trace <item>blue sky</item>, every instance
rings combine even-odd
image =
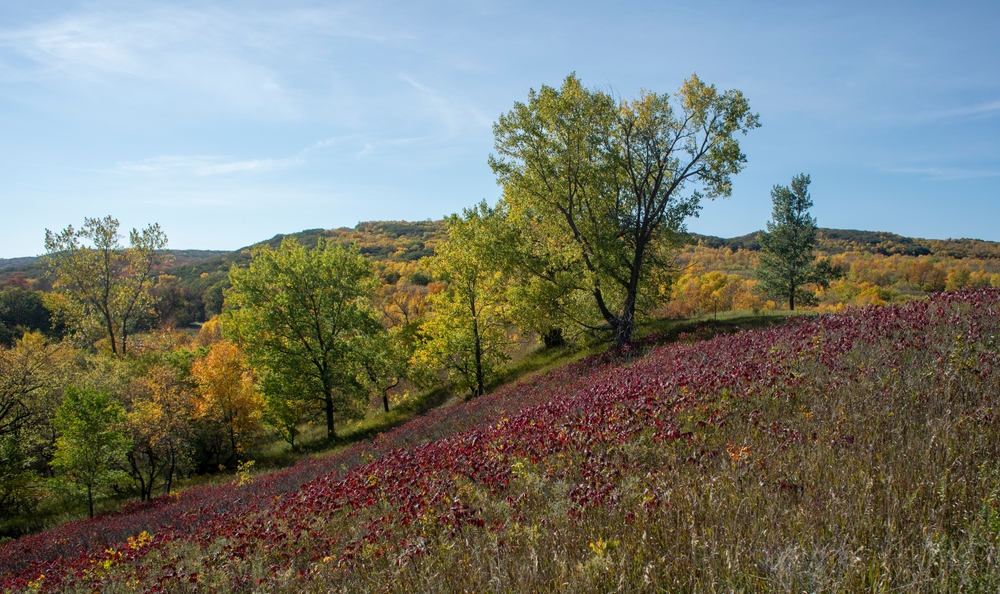
[[[763,123],[743,141],[749,162],[730,199],[707,204],[691,231],[731,237],[760,229],[770,216],[769,188],[803,171],[812,174],[813,212],[821,226],[890,231],[920,237],[1000,239],[1000,35],[1000,3],[604,2],[175,2],[29,2],[0,0],[0,258],[42,253],[44,230],[80,224],[85,216],[115,215],[126,228],[160,222],[174,248],[234,249],[283,232],[354,225],[363,220],[436,218],[500,194],[486,161],[493,144],[491,123],[534,87],[559,84],[572,70],[589,84],[631,97],[641,88],[672,93],[691,72],[722,89],[740,88]]]

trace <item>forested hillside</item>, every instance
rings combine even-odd
[[[773,216],[762,232],[732,239],[690,235],[683,224],[706,198],[727,196],[746,161],[736,138],[760,125],[740,91],[721,92],[692,75],[675,96],[646,93],[630,102],[585,87],[571,74],[560,89],[546,87],[497,121],[491,167],[504,190],[494,205],[482,202],[437,222],[368,222],[349,228],[282,234],[235,252],[172,251],[159,223],[125,233],[111,215],[46,233],[42,261],[0,270],[0,540],[0,579],[8,590],[242,590],[267,583],[267,589],[448,589],[482,590],[495,581],[529,592],[557,583],[572,589],[692,589],[707,581],[750,589],[762,574],[782,590],[813,588],[790,574],[782,557],[755,558],[756,541],[770,550],[815,524],[847,527],[800,548],[809,559],[835,551],[809,572],[851,590],[942,577],[962,586],[977,573],[952,560],[972,558],[992,577],[993,520],[965,526],[943,516],[953,508],[966,520],[997,486],[980,461],[992,459],[990,366],[996,363],[991,312],[1000,297],[1000,250],[993,242],[915,240],[887,233],[820,229],[811,214],[808,173],[772,188]],[[890,509],[894,519],[922,512],[922,524],[950,537],[955,555],[917,554],[927,535],[851,519],[836,501],[882,502],[895,491],[864,487],[891,476],[907,484],[908,509]],[[784,310],[839,313],[703,344],[652,346],[721,331],[780,323]],[[530,387],[505,385],[512,377],[598,351],[606,354],[554,372]],[[964,498],[949,497],[949,484],[921,489],[961,460]],[[735,509],[749,502],[768,523],[753,528],[737,513],[705,506],[716,496]],[[853,455],[857,443],[892,463],[866,482],[856,476],[872,464]],[[926,422],[943,409],[964,411],[938,431]],[[928,429],[886,444],[880,437],[913,425]],[[638,542],[639,531],[654,538],[622,558],[621,542]],[[684,552],[689,532],[715,548]],[[938,465],[906,466],[913,450]],[[790,514],[778,492],[809,511]],[[880,410],[893,419],[882,428],[868,413]],[[847,551],[868,568],[840,564]],[[696,514],[707,532],[686,528]],[[326,457],[274,472],[318,453]],[[621,179],[645,179],[625,189]]]
[[[598,356],[427,417],[328,458],[307,460],[281,473],[200,489],[14,542],[0,549],[0,589],[44,591],[243,591],[263,586],[268,591],[484,591],[499,582],[523,591],[549,590],[857,591],[919,588],[932,591],[993,590],[998,586],[998,489],[995,367],[998,289],[942,294],[903,306],[864,309],[700,342],[659,347],[637,361],[626,353]]]
[[[835,260],[849,276],[853,265],[855,282],[851,284],[840,283],[822,300],[826,307],[833,307],[840,303],[866,303],[868,298],[881,302],[898,301],[906,296],[964,286],[987,286],[991,275],[1000,272],[1000,243],[972,239],[936,240],[905,237],[891,233],[819,228],[817,257],[840,256]],[[162,308],[163,320],[178,327],[205,320],[221,311],[222,292],[228,285],[227,273],[232,264],[243,265],[249,262],[252,245],[232,252],[201,250],[169,250],[170,260],[158,272],[163,277],[160,290],[169,302]],[[329,238],[345,245],[357,245],[362,253],[379,262],[405,263],[418,261],[433,254],[435,245],[445,236],[443,222],[380,221],[361,223],[354,228],[314,229],[286,235],[278,235],[254,245],[277,247],[286,236],[310,247],[320,238]],[[683,279],[679,287],[686,286],[692,272],[722,272],[745,280],[752,279],[759,245],[756,232],[730,239],[692,234],[678,257],[677,277]],[[734,280],[706,279],[698,284],[698,292],[707,294],[697,306],[687,305],[675,310],[686,316],[698,311],[710,311],[713,292],[720,310],[764,308],[767,300],[733,302]],[[39,258],[0,259],[0,285],[29,287],[47,291],[50,286]],[[727,294],[719,306],[719,296]],[[707,283],[711,291],[700,288]],[[396,279],[390,269],[390,279]]]

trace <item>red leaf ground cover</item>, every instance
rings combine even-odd
[[[0,548],[0,591],[19,591],[29,587],[44,591],[112,589],[123,584],[141,591],[181,591],[206,586],[236,590],[271,579],[308,579],[312,574],[343,575],[374,559],[401,567],[424,554],[431,534],[500,530],[506,520],[485,513],[470,490],[507,502],[510,522],[518,520],[518,494],[508,489],[522,461],[566,478],[572,475],[556,459],[572,460],[574,479],[566,511],[570,518],[583,517],[590,509],[616,505],[621,500],[620,477],[641,467],[641,461],[607,453],[609,446],[644,437],[658,444],[699,439],[679,417],[698,407],[698,426],[724,425],[731,414],[726,402],[794,389],[805,380],[797,364],[807,358],[828,371],[831,386],[880,371],[877,367],[860,368],[846,355],[861,343],[874,346],[884,367],[902,367],[904,352],[939,351],[944,358],[950,345],[941,336],[980,340],[985,329],[996,330],[1000,289],[945,293],[898,307],[866,308],[703,341],[661,346],[632,361],[617,355],[596,356],[456,407],[438,410],[337,455],[305,462],[246,484],[201,488],[17,540]],[[774,421],[766,428],[779,448],[808,438]],[[719,455],[738,461],[745,451],[732,444],[728,451],[702,451],[688,461],[696,465]],[[998,361],[995,350],[970,363],[981,377],[990,376]],[[634,513],[659,505],[652,494]],[[846,446],[852,436],[839,436]]]

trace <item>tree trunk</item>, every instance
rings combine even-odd
[[[484,376],[482,364],[482,356],[483,358],[481,338],[479,331],[477,319],[473,318],[474,344],[476,383],[475,396],[481,396],[484,392]]]
[[[170,494],[172,483],[172,478],[175,470],[176,464],[176,456],[171,448],[170,457],[170,461],[165,480],[165,485],[166,495]]]
[[[630,268],[629,284],[626,288],[626,298],[616,324],[614,324],[616,335],[615,339],[616,347],[623,347],[631,341],[635,326],[635,311],[641,271],[643,266],[646,241],[637,236],[634,259]]]
[[[229,430],[232,450],[235,461],[238,467],[240,461],[239,456],[238,445],[237,440],[235,436],[235,432],[232,426],[232,421],[229,424]]]
[[[615,340],[616,347],[622,347],[629,343],[633,334],[635,325],[634,314],[636,297],[634,291],[630,290],[624,303],[622,312],[618,317],[615,326],[616,335]]]
[[[387,414],[390,410],[389,406],[388,391],[398,386],[400,382],[400,378],[396,377],[391,385],[388,386],[383,389],[383,399],[384,409]]]
[[[133,451],[128,454],[128,459],[133,472],[133,474],[140,484],[140,501],[146,501],[146,489],[145,482],[142,471],[139,468]]]
[[[790,286],[789,301],[789,305],[790,311],[794,311],[795,303],[795,284],[791,282]]]
[[[328,441],[332,441],[335,437],[334,422],[334,403],[332,393],[332,388],[327,388],[325,396],[325,412],[327,428],[327,437]]]
[[[551,328],[542,335],[543,342],[546,348],[551,348],[560,347],[565,345],[565,340],[563,334],[563,330],[560,328]]]
[[[87,492],[89,513],[89,517],[92,518],[94,517],[94,509],[93,500],[92,487],[89,483],[87,486]]]
[[[117,356],[119,353],[117,345],[116,340],[114,329],[114,325],[111,319],[109,314],[105,313],[105,316],[108,334],[112,352]]]

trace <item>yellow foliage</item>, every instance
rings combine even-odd
[[[210,346],[218,341],[222,340],[222,324],[219,316],[217,315],[203,323],[193,342],[197,346]]]
[[[845,306],[879,305],[906,300],[924,293],[973,287],[1000,287],[1000,260],[991,255],[959,258],[951,255],[914,255],[874,253],[854,248],[838,253],[827,253],[822,248],[817,251],[817,257],[828,257],[831,265],[845,274],[842,278],[832,281],[828,288],[814,287],[821,311],[839,311]],[[768,305],[753,293],[753,270],[757,264],[757,254],[753,252],[695,245],[682,248],[677,260],[687,272],[671,287],[661,287],[661,293],[669,293],[673,300],[665,309],[666,314],[680,317],[721,311],[759,308],[768,310]]]
[[[256,389],[252,372],[245,362],[245,356],[241,349],[225,340],[214,343],[208,355],[192,364],[191,372],[199,390],[199,396],[195,401],[195,416],[220,422],[227,428],[233,449],[237,453],[244,452],[261,430],[261,422],[266,406],[264,398]]]
[[[700,275],[697,266],[693,271],[683,275],[674,283],[672,290],[673,301],[666,307],[666,314],[675,317],[685,317],[701,313],[705,313],[760,308],[765,305],[754,291],[756,280],[745,279],[736,274],[725,274],[717,269]]]

